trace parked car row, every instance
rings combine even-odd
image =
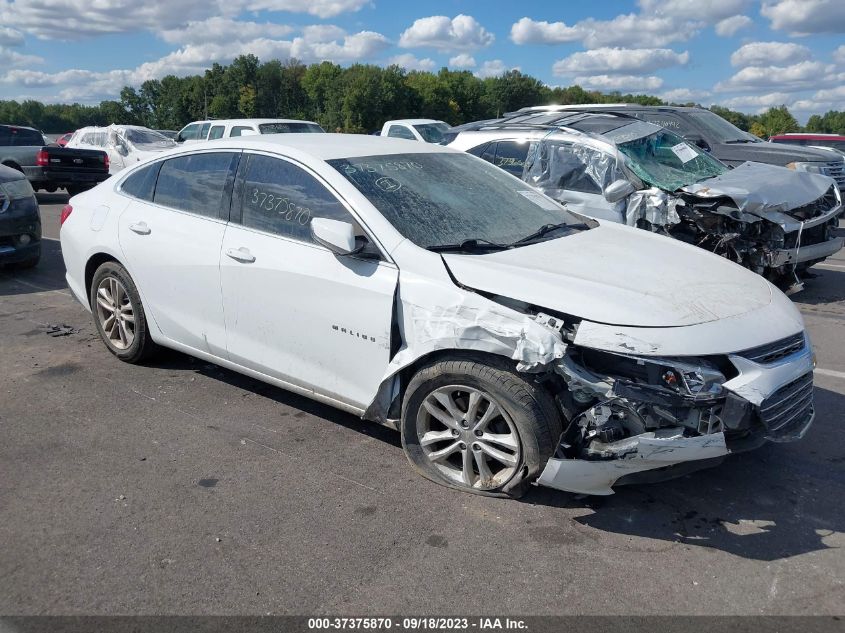
[[[451,146],[350,134],[253,135],[182,145],[126,168],[99,186],[74,197],[62,213],[62,252],[74,296],[91,312],[105,346],[122,361],[140,362],[164,345],[398,429],[409,461],[422,474],[440,484],[486,495],[518,495],[531,483],[587,494],[611,494],[613,484],[668,477],[721,462],[728,455],[770,441],[796,441],[813,423],[813,351],[799,311],[769,280],[695,245],[695,240],[675,239],[620,222],[630,207],[639,219],[661,225],[658,214],[681,218],[676,224],[706,233],[709,226],[731,221],[786,232],[766,207],[773,193],[749,187],[741,194],[721,163],[668,130],[625,116],[582,114],[562,125],[514,127],[530,154],[506,153],[496,160],[507,126],[457,132]],[[787,186],[825,192],[833,182],[827,177],[779,170],[807,178]],[[495,145],[491,162],[456,149]],[[793,191],[783,215],[807,213],[815,220],[818,203],[799,213]],[[544,194],[571,189],[582,196],[564,204]],[[604,200],[602,213],[586,214],[589,194]]]
[[[588,215],[667,235],[726,257],[788,288],[795,285],[801,272],[842,249],[844,239],[835,234],[843,208],[840,190],[832,178],[810,170],[804,171],[749,161],[731,169],[704,150],[665,128],[625,113],[568,109],[530,111],[498,120],[460,126],[449,133],[450,146],[474,154],[511,173],[575,211]]]

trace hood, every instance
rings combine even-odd
[[[704,198],[728,197],[733,200],[739,210],[763,217],[773,212],[785,213],[816,201],[830,190],[835,181],[827,176],[759,163],[747,162],[723,174],[682,188],[682,191]]]
[[[834,159],[828,152],[814,148],[767,142],[757,143],[721,144],[713,148],[712,154],[720,160],[732,163],[747,161],[754,161],[774,165],[784,166],[794,161],[807,162],[829,162]]]
[[[620,225],[600,223],[597,228],[561,238],[515,249],[481,255],[443,254],[443,259],[457,281],[464,286],[600,323],[644,327],[670,327],[689,326],[747,313],[768,306],[772,300],[771,285],[761,277],[723,258],[673,239]]]

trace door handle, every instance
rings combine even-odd
[[[252,263],[257,259],[250,252],[246,247],[241,247],[237,249],[231,248],[226,250],[226,255],[231,258],[237,261],[244,263]]]
[[[137,222],[139,223],[130,224],[128,228],[135,233],[141,235],[149,235],[151,232],[151,230],[145,222]]]

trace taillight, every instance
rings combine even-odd
[[[107,153],[104,153],[104,163],[106,170],[108,170],[110,166],[110,164],[109,157]]]
[[[64,223],[71,214],[74,208],[69,204],[63,207],[61,211],[60,218],[60,225],[63,225]]]
[[[36,160],[36,166],[48,166],[49,162],[49,156],[47,151],[42,150],[37,153]]]

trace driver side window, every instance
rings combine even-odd
[[[301,168],[287,161],[263,155],[251,154],[247,165],[242,188],[240,221],[243,226],[313,244],[310,232],[310,221],[317,217],[347,222],[357,226],[356,222],[339,201],[322,183]]]

